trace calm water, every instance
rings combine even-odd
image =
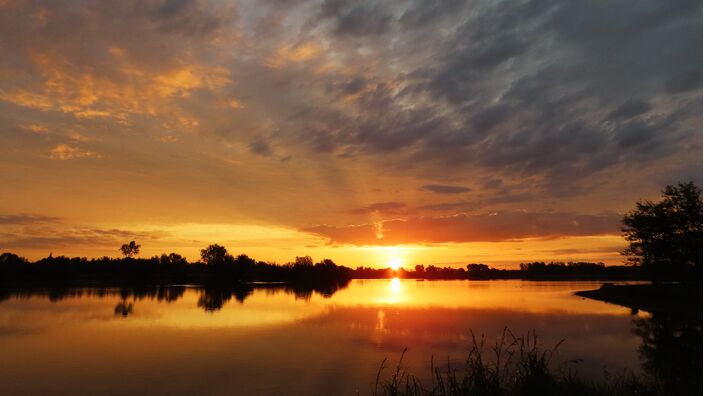
[[[369,394],[383,357],[396,362],[404,348],[409,348],[404,362],[411,371],[421,375],[429,371],[431,354],[441,361],[460,361],[468,352],[470,331],[490,337],[498,336],[506,325],[517,334],[535,329],[543,346],[550,347],[563,338],[567,340],[558,351],[557,360],[582,359],[578,369],[583,375],[600,378],[604,368],[616,373],[625,369],[640,370],[638,349],[643,339],[634,333],[634,323],[639,317],[626,308],[573,296],[574,291],[598,288],[599,282],[450,281],[356,280],[328,297],[317,293],[293,292],[271,287],[235,293],[206,292],[197,288],[178,288],[135,293],[117,290],[84,290],[46,293],[8,293],[0,303],[0,394],[121,394],[136,393],[201,394]]]

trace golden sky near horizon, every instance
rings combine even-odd
[[[655,199],[666,184],[702,179],[701,2],[638,3],[623,1],[596,3],[548,2],[318,1],[297,0],[288,2],[169,0],[103,2],[0,0],[0,251],[11,251],[33,259],[48,255],[117,256],[119,245],[133,239],[142,245],[142,256],[174,251],[196,260],[200,249],[213,242],[260,260],[285,262],[304,254],[346,265],[386,266],[394,259],[406,266],[418,264],[461,265],[475,261],[500,266],[535,260],[582,260],[621,264],[620,218],[639,199]]]

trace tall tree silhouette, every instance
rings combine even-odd
[[[138,254],[139,254],[140,249],[141,245],[135,243],[135,241],[130,241],[129,244],[123,244],[119,249],[125,257],[132,257]]]
[[[654,280],[697,280],[701,283],[701,275],[698,271],[702,269],[702,190],[693,183],[689,182],[667,187],[662,191],[662,200],[658,202],[641,201],[636,204],[636,209],[626,214],[623,220],[625,226],[622,230],[624,237],[629,243],[629,247],[622,252],[632,263],[643,266]]]
[[[229,256],[225,247],[221,246],[217,244],[212,244],[207,247],[201,250],[201,258],[204,263],[210,265],[217,265],[225,263]]]

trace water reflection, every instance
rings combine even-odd
[[[535,329],[546,347],[566,338],[559,352],[560,360],[580,359],[579,374],[599,381],[605,368],[616,374],[625,369],[644,374],[675,391],[701,383],[701,319],[685,320],[661,315],[633,314],[629,309],[573,296],[573,291],[597,288],[599,283],[499,281],[495,282],[388,280],[354,281],[349,285],[311,285],[254,284],[225,288],[213,285],[200,288],[181,286],[64,289],[0,290],[0,361],[13,361],[0,370],[0,382],[9,394],[83,393],[141,393],[159,383],[159,393],[182,394],[229,394],[234,389],[243,394],[356,394],[368,394],[381,359],[398,357],[403,348],[409,348],[405,363],[416,373],[428,372],[429,356],[462,363],[469,346],[470,329],[487,335],[488,343],[507,326],[519,334]],[[54,388],[28,379],[39,376]],[[118,372],[130,372],[128,381]],[[143,375],[148,366],[150,375]]]
[[[397,304],[403,301],[404,297],[401,282],[398,278],[393,278],[387,282],[389,282],[388,289],[388,294],[379,300],[379,302],[389,304]]]
[[[118,296],[122,299],[114,308],[115,315],[126,317],[134,312],[134,304],[126,300],[137,301],[147,299],[170,303],[179,300],[184,296],[187,286],[175,285],[141,285],[137,286],[114,288],[66,288],[62,287],[48,288],[0,288],[0,302],[11,298],[18,299],[28,299],[38,297],[48,298],[52,302],[58,302],[65,299],[86,297],[105,298]],[[201,287],[190,287],[198,291],[199,295],[197,306],[208,312],[214,312],[219,310],[233,298],[241,304],[256,290],[272,293],[281,292],[288,295],[292,295],[298,300],[309,301],[315,293],[324,298],[330,298],[335,292],[348,286],[348,281],[322,282],[300,284],[267,283],[253,284],[239,284],[227,286],[221,285],[208,285]]]
[[[654,383],[661,394],[688,394],[697,389],[702,390],[702,324],[701,317],[686,317],[664,313],[655,313],[650,317],[634,319],[633,332],[642,339],[642,343],[638,350],[642,363],[643,370]]]
[[[198,300],[198,307],[202,308],[206,311],[211,312],[219,310],[224,306],[224,304],[234,297],[239,303],[244,303],[245,299],[253,292],[254,288],[250,285],[244,285],[234,288],[212,287],[207,287],[201,290],[199,299]]]
[[[52,302],[58,302],[66,299],[86,297],[87,298],[105,298],[117,296],[123,299],[143,300],[144,299],[155,300],[159,302],[172,302],[182,298],[186,288],[185,286],[171,285],[137,285],[139,286],[122,287],[118,288],[96,287],[86,287],[76,288],[64,287],[42,288],[6,288],[0,287],[0,303],[4,300],[11,299],[47,298]]]
[[[393,294],[398,294],[401,290],[401,283],[399,279],[397,278],[392,278],[390,284],[390,288]]]
[[[114,311],[115,315],[118,316],[126,317],[133,312],[133,305],[132,303],[128,303],[126,300],[122,300],[115,306]]]

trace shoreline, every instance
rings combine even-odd
[[[336,279],[304,279],[296,278],[292,279],[278,278],[274,280],[260,279],[249,280],[233,279],[214,279],[208,276],[187,280],[169,277],[164,277],[160,279],[119,279],[96,276],[94,277],[77,277],[73,279],[40,279],[0,280],[0,288],[49,288],[53,287],[86,288],[112,288],[142,286],[175,286],[196,287],[219,286],[229,287],[250,286],[270,286],[314,283],[327,283],[331,281],[378,280],[390,280],[394,279],[422,281],[466,281],[471,282],[494,281],[558,282],[608,282],[604,284],[631,282],[647,282],[641,278],[572,277],[513,277],[479,278],[455,277],[457,278],[399,276],[377,277],[355,277]],[[586,293],[582,296],[592,298],[588,293],[597,292],[601,289],[586,291],[579,291],[574,294]]]
[[[610,283],[605,283],[599,289],[574,292],[574,294],[581,297],[630,308],[636,312],[640,310],[650,313],[661,313],[681,316],[702,318],[702,288],[698,287],[676,284],[658,284],[615,285]]]

